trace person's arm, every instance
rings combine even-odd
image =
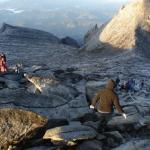
[[[92,100],[92,101],[91,105],[95,107],[97,102],[99,99],[99,93],[98,92]]]
[[[119,99],[117,95],[116,95],[114,99],[113,103],[115,107],[119,113],[123,114],[124,112],[119,102]]]
[[[121,113],[124,118],[127,119],[127,116],[123,110],[119,102],[119,99],[117,95],[116,95],[114,99],[114,102],[113,102],[118,112]]]

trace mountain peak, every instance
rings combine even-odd
[[[143,46],[144,44],[147,49],[149,44],[148,42],[150,38],[147,34],[149,34],[150,32],[150,0],[135,0],[122,7],[116,16],[114,16],[112,20],[106,24],[102,30],[103,31],[99,31],[98,36],[97,33],[91,37],[92,45],[94,42],[92,41],[96,41],[94,45],[91,48],[91,43],[86,42],[86,47],[89,47],[94,50],[94,49],[98,49],[98,47],[102,47],[102,45],[107,45],[113,48],[131,50],[137,48],[135,49],[141,50],[140,46],[142,43],[139,44],[139,39],[143,38]],[[139,33],[140,30],[140,35]]]
[[[35,29],[28,28],[17,26],[13,26],[6,23],[3,23],[3,24],[0,30],[0,35],[6,36],[8,37],[12,37],[29,40],[31,39],[34,40],[44,40],[54,43],[60,43],[60,39],[54,35],[50,33],[43,31]]]

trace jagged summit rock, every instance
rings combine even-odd
[[[70,46],[74,47],[79,48],[79,46],[78,42],[74,39],[70,37],[67,36],[67,37],[61,39],[62,44],[70,45]]]
[[[144,49],[149,48],[149,44],[150,36],[149,37],[150,29],[150,18],[149,14],[150,10],[150,0],[134,0],[120,9],[117,15],[113,17],[113,19],[100,29],[95,31],[95,34],[90,34],[90,37],[86,43],[84,49],[89,50],[99,49],[104,46],[107,45],[111,46],[112,48],[123,49],[132,49],[143,50],[144,52]]]
[[[95,25],[88,31],[84,37],[84,41],[85,43],[89,41],[91,36],[94,34],[96,34],[99,30],[97,23],[96,25]]]
[[[60,39],[52,34],[44,31],[41,31],[36,29],[32,29],[23,27],[14,26],[4,23],[3,24],[0,30],[0,35],[14,37],[18,38],[22,38],[32,40],[46,40],[53,43],[60,43]]]

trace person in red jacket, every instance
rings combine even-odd
[[[8,71],[8,68],[6,62],[6,56],[4,55],[0,55],[0,72],[3,73]]]

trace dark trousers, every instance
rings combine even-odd
[[[98,130],[103,131],[107,130],[107,125],[108,121],[112,118],[112,113],[103,113],[97,112],[100,120],[100,122]]]

